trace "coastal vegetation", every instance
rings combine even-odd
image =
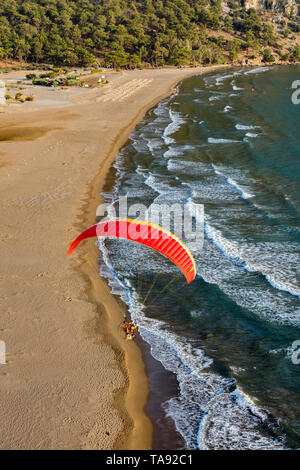
[[[61,66],[94,66],[98,64],[118,68],[134,68],[147,65],[155,66],[174,65],[178,66],[230,62],[235,62],[241,52],[246,55],[250,50],[267,61],[275,50],[281,60],[295,61],[297,54],[293,48],[280,55],[280,40],[292,35],[298,38],[300,28],[299,17],[282,19],[280,38],[272,25],[253,9],[245,10],[238,1],[223,2],[219,0],[129,0],[2,0],[0,6],[0,60],[14,59],[20,61],[39,63],[49,63]],[[270,56],[266,56],[264,50],[272,49]]]

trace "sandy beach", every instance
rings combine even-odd
[[[1,279],[0,301],[1,309],[0,340],[6,341],[7,363],[0,366],[1,383],[0,440],[2,449],[152,449],[152,425],[144,410],[147,401],[148,383],[140,350],[136,343],[123,340],[120,335],[119,326],[124,314],[97,271],[99,251],[92,240],[83,243],[79,250],[68,259],[67,252],[69,244],[81,231],[95,222],[96,208],[101,201],[100,192],[107,172],[118,150],[126,141],[132,129],[150,107],[171,93],[177,83],[186,77],[210,71],[216,67],[178,69],[174,68],[105,73],[110,83],[104,88],[72,89],[66,91],[38,88],[31,89],[36,100],[21,105],[1,106],[0,148],[0,181],[1,229],[0,233]],[[16,79],[26,72],[13,72]],[[0,78],[6,82],[7,74]]]

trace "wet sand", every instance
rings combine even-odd
[[[66,254],[69,242],[82,230],[95,222],[97,205],[101,202],[100,193],[107,172],[118,150],[126,141],[132,129],[150,107],[171,93],[176,83],[188,76],[213,69],[206,68],[129,71],[114,75],[108,88],[56,92],[54,101],[47,96],[54,91],[39,88],[35,102],[1,108],[0,123],[0,190],[1,224],[0,235],[1,279],[0,298],[1,312],[0,339],[6,343],[7,363],[0,366],[1,385],[0,440],[2,449],[148,449],[152,447],[152,423],[144,411],[149,393],[149,385],[140,348],[136,342],[127,342],[120,337],[119,326],[123,316],[121,308],[98,273],[98,250],[93,240],[86,241],[69,259]]]

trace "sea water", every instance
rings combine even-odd
[[[165,413],[173,420],[188,449],[275,449],[300,447],[300,366],[292,361],[294,340],[300,340],[299,230],[300,212],[300,147],[299,128],[300,106],[292,103],[292,82],[300,78],[300,66],[243,68],[197,76],[184,80],[174,95],[162,101],[147,113],[119,153],[111,172],[115,183],[103,194],[106,202],[116,202],[120,196],[128,196],[128,204],[143,203],[150,209],[152,204],[185,203],[193,213],[193,204],[204,204],[204,245],[193,252],[197,267],[197,278],[188,286],[180,271],[168,260],[149,248],[122,240],[98,241],[104,257],[99,272],[106,277],[114,294],[121,297],[133,318],[138,321],[140,334],[150,345],[152,355],[177,377],[180,393],[162,404]]]

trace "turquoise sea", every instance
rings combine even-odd
[[[187,449],[259,449],[300,448],[300,364],[296,364],[293,342],[300,339],[299,231],[300,209],[300,106],[292,103],[292,82],[300,78],[300,66],[276,66],[256,68],[239,68],[211,73],[187,79],[180,84],[176,93],[150,110],[136,128],[118,155],[110,173],[104,193],[104,199],[117,205],[120,196],[128,196],[128,204],[144,204],[149,208],[154,204],[185,203],[193,215],[194,204],[204,204],[204,245],[192,250],[197,266],[197,278],[188,286],[180,271],[168,260],[146,247],[120,240],[107,240],[99,244],[104,260],[100,264],[100,273],[107,278],[113,293],[121,298],[130,314],[139,324],[141,336],[149,343],[153,357],[176,376],[179,392],[159,405],[167,417],[172,420]]]

